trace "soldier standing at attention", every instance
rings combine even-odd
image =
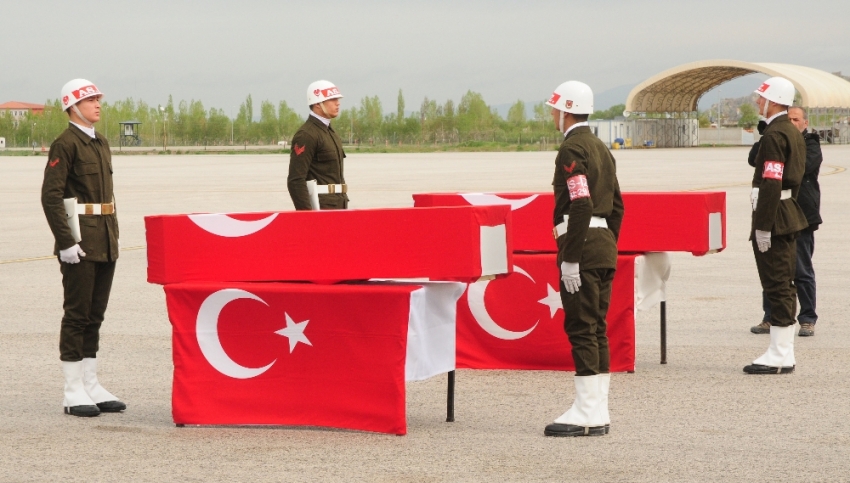
[[[795,367],[794,344],[794,330],[796,307],[796,288],[794,284],[796,265],[796,239],[800,231],[808,227],[806,216],[797,201],[806,167],[806,147],[803,135],[788,118],[788,107],[793,103],[795,88],[791,82],[781,77],[771,77],[755,91],[760,115],[766,118],[766,124],[754,162],[751,199],[753,211],[752,218],[751,239],[760,282],[770,310],[770,343],[767,351],[744,369],[747,374],[783,374],[793,372]]]
[[[59,347],[65,381],[63,406],[66,414],[85,417],[96,416],[101,412],[120,412],[127,406],[102,387],[97,380],[97,352],[99,348],[99,332],[107,306],[119,251],[118,243],[119,231],[114,202],[111,155],[106,138],[94,130],[93,124],[99,121],[101,93],[93,83],[84,79],[76,79],[66,83],[61,92],[62,105],[70,120],[70,125],[51,145],[44,173],[41,199],[44,213],[55,240],[54,252],[59,258],[64,294],[64,314],[61,324]],[[70,224],[77,225],[77,216],[79,230],[72,230]]]
[[[813,336],[818,317],[816,311],[816,281],[812,258],[815,246],[814,233],[822,223],[820,212],[820,191],[818,177],[823,158],[818,132],[807,131],[808,123],[807,113],[804,108],[795,106],[788,109],[788,118],[803,135],[806,146],[806,168],[797,200],[807,219],[809,226],[801,231],[796,241],[796,271],[794,283],[797,290],[797,296],[801,307],[797,317],[800,327],[798,335],[802,337]],[[770,306],[767,298],[763,293],[763,303],[764,315],[761,323],[751,328],[751,332],[758,334],[770,333]],[[756,142],[750,152],[749,163],[754,168],[760,142]],[[766,126],[762,120],[760,124],[760,135]]]
[[[307,91],[308,104],[310,108],[309,116],[306,121],[293,136],[287,184],[289,193],[296,210],[346,209],[348,205],[347,186],[344,181],[343,166],[345,155],[340,138],[331,126],[331,120],[339,116],[341,94],[335,85],[325,79],[310,84]]]
[[[574,402],[570,409],[545,428],[544,434],[548,436],[582,436],[607,434],[610,426],[608,399],[610,380],[606,314],[608,310],[617,260],[617,240],[624,213],[624,209],[616,172],[615,160],[607,147],[591,131],[586,121],[593,110],[593,93],[586,84],[574,80],[559,85],[547,103],[552,109],[553,121],[564,137],[557,156],[553,183],[555,196],[554,231],[558,247],[558,261],[561,273],[560,294],[565,315],[565,329],[572,347],[572,354],[576,366]]]

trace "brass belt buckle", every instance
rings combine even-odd
[[[103,204],[101,208],[101,213],[104,215],[110,215],[114,213],[114,205],[110,204]]]
[[[327,184],[329,194],[334,194],[336,191],[335,184],[329,184],[328,186]]]
[[[92,215],[94,214],[93,205],[91,204],[85,204],[85,215]]]

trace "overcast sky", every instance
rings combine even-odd
[[[850,72],[850,0],[792,1],[671,1],[661,0],[533,1],[386,1],[382,0],[293,2],[276,0],[206,1],[167,0],[85,0],[81,1],[31,0],[2,2],[0,9],[0,102],[12,100],[41,103],[58,97],[62,84],[79,76],[94,81],[110,100],[132,97],[154,105],[165,102],[170,93],[177,100],[200,99],[205,106],[233,110],[251,93],[258,113],[260,100],[283,101],[306,111],[306,85],[319,78],[334,81],[345,96],[343,108],[358,104],[363,96],[379,95],[386,111],[394,111],[398,89],[403,89],[408,111],[417,110],[423,98],[457,101],[468,90],[479,91],[490,105],[544,100],[559,83],[573,79],[587,82],[597,94],[635,84],[670,67],[699,60],[720,59],[798,64],[829,71]],[[740,93],[727,87],[724,98],[753,90],[746,84]]]

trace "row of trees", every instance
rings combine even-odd
[[[332,125],[344,142],[368,145],[399,144],[450,144],[487,141],[527,144],[559,142],[558,135],[551,122],[550,109],[543,101],[532,106],[533,117],[527,116],[526,104],[520,100],[511,106],[505,118],[486,103],[481,94],[469,90],[456,106],[452,99],[442,103],[425,97],[417,111],[407,112],[403,92],[399,90],[395,111],[387,115],[378,96],[361,98],[360,105],[343,109]],[[162,146],[164,141],[170,146],[260,145],[288,141],[304,121],[306,110],[299,106],[298,112],[283,101],[276,105],[262,100],[256,113],[254,100],[249,94],[235,115],[216,108],[207,109],[200,100],[182,101],[175,105],[171,96],[165,106],[153,106],[142,100],[129,99],[102,103],[101,122],[97,124],[98,131],[107,136],[114,147],[134,141],[119,133],[119,122],[139,121],[138,136],[142,146]],[[59,100],[47,101],[44,113],[13,121],[10,116],[0,116],[0,137],[5,137],[9,147],[47,146],[67,125],[67,116],[61,109]],[[607,111],[597,111],[593,118],[622,115],[622,104]]]

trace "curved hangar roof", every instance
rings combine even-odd
[[[731,60],[709,60],[684,64],[660,73],[639,84],[630,93],[626,102],[626,111],[635,112],[685,112],[696,111],[699,98],[705,93],[715,87],[735,78],[754,73],[762,73],[772,76],[783,76],[792,82],[802,98],[802,106],[810,108],[850,108],[850,82],[824,71],[808,67],[787,64],[767,63],[753,63]]]

